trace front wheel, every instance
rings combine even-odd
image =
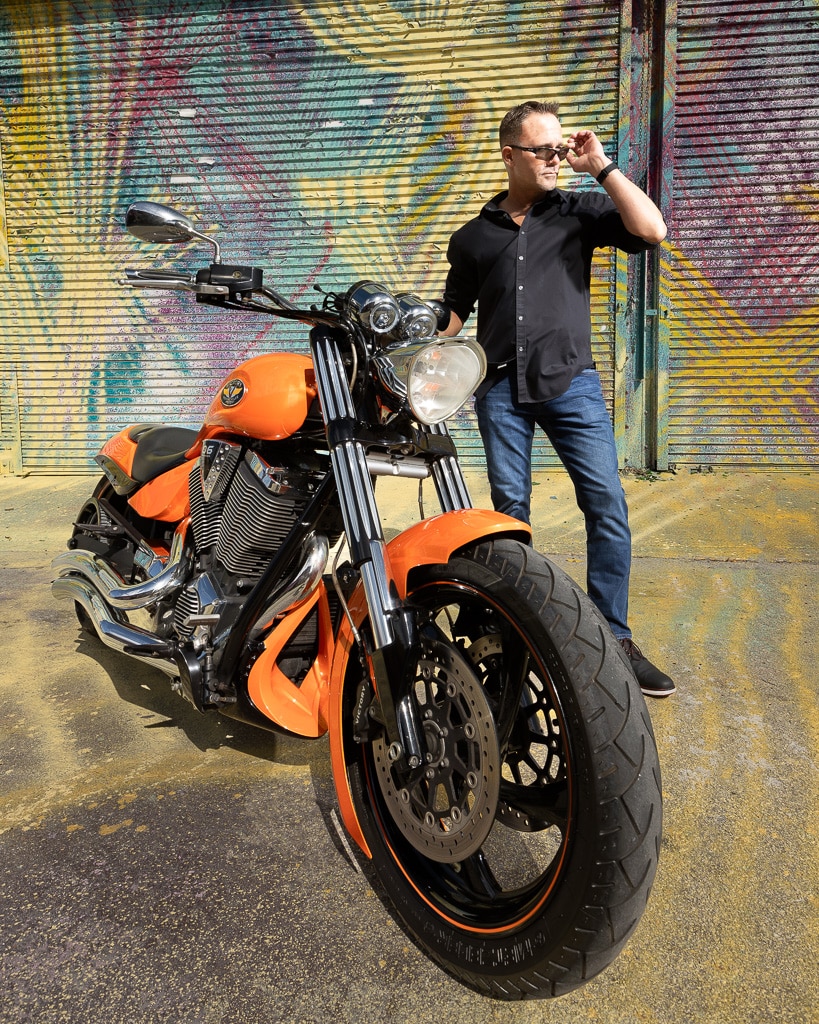
[[[385,752],[383,739],[346,746],[352,798],[378,874],[402,919],[422,947],[460,980],[485,993],[505,1000],[560,995],[583,984],[613,962],[643,913],[657,866],[662,820],[659,764],[652,730],[642,695],[616,640],[590,600],[568,576],[532,549],[512,540],[495,540],[464,550],[444,565],[421,567],[411,581],[409,601],[417,610],[425,640],[412,695],[428,749],[425,770],[410,777],[399,776]],[[361,667],[351,660],[345,685],[345,734],[349,737]]]

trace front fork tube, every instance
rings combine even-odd
[[[457,457],[453,454],[444,456],[433,463],[432,474],[442,513],[473,508],[470,495]],[[445,423],[425,427],[426,432],[432,435],[449,438],[449,433]]]
[[[393,584],[387,549],[378,514],[372,480],[367,465],[364,447],[355,437],[355,412],[349,386],[343,372],[344,366],[336,339],[326,327],[316,327],[309,333],[317,386],[352,561],[359,570],[370,616],[374,649],[369,653],[382,718],[389,743],[390,756],[397,768],[416,769],[423,763],[425,748],[410,693],[420,649],[415,617],[403,605]]]

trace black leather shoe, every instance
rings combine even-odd
[[[643,694],[649,696],[657,698],[669,696],[676,691],[676,686],[672,679],[649,661],[630,637],[622,637],[619,641],[630,662]]]

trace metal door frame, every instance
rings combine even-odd
[[[620,252],[616,262],[615,300],[616,308],[614,423],[621,461],[625,466],[662,470],[668,468],[669,349],[670,345],[669,319],[671,312],[668,291],[662,275],[663,247],[631,258]],[[621,12],[618,160],[629,175],[659,206],[668,224],[671,220],[677,32],[677,0],[623,0]]]

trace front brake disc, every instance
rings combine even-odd
[[[473,669],[457,650],[442,641],[427,641],[425,654],[418,660],[415,676],[414,695],[428,750],[425,769],[419,779],[408,786],[393,765],[383,736],[373,741],[372,748],[378,782],[389,811],[410,844],[435,862],[456,863],[478,851],[488,836],[497,811],[501,774],[500,753],[493,714]]]

